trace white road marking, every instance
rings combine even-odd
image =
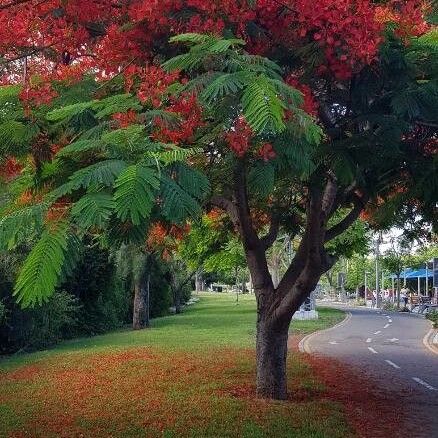
[[[368,347],[369,350],[374,354],[378,354],[378,352],[374,349],[372,347]]]
[[[338,344],[337,341],[330,341],[329,344],[334,345]]]
[[[392,323],[392,319],[388,319],[388,322],[391,323]]]
[[[372,339],[371,338],[367,338],[366,343],[371,343],[372,341]]]
[[[434,336],[433,341],[433,343],[436,344],[438,344],[438,333]]]
[[[417,377],[413,377],[412,379],[418,383],[424,386],[430,390],[436,391],[436,388],[435,388],[426,382],[421,379]]]
[[[376,335],[381,333],[380,329],[378,332],[377,330],[374,334]]]
[[[390,338],[392,339],[387,339],[387,341],[392,342],[396,342],[400,339],[396,338]]]
[[[397,369],[398,369],[402,368],[393,362],[389,360],[385,360],[385,362],[386,362],[393,367]]]
[[[386,324],[383,328],[385,329],[389,327],[390,325],[391,324]]]

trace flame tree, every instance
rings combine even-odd
[[[362,215],[377,227],[411,223],[415,231],[434,221],[437,195],[436,164],[438,113],[437,38],[434,10],[424,1],[322,0],[316,3],[303,0],[99,0],[4,0],[0,2],[1,103],[2,175],[8,182],[8,204],[1,223],[2,244],[14,245],[29,232],[40,236],[21,271],[14,291],[24,305],[40,301],[52,292],[60,276],[68,272],[81,233],[104,233],[107,242],[144,241],[150,221],[157,216],[175,224],[200,215],[202,206],[220,208],[228,214],[242,242],[257,298],[257,389],[259,396],[282,399],[287,397],[286,372],[287,338],[291,317],[338,256],[334,242]],[[281,229],[301,242],[280,283],[274,287],[265,257]]]

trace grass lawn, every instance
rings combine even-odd
[[[353,435],[346,421],[343,406],[324,397],[325,388],[316,378],[302,355],[293,353],[288,360],[290,400],[283,402],[272,402],[256,399],[254,381],[255,302],[252,296],[241,296],[237,306],[233,295],[221,294],[209,295],[200,295],[200,302],[186,309],[184,314],[154,320],[150,330],[137,331],[123,330],[100,336],[64,342],[52,350],[12,357],[0,361],[0,436],[65,437],[280,437],[344,437]],[[291,328],[294,333],[303,334],[335,324],[343,318],[342,312],[332,309],[320,309],[320,319],[316,321],[294,321]]]

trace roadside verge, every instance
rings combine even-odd
[[[438,355],[438,329],[431,328],[425,336],[424,335],[423,342],[424,346],[428,349],[433,353]]]

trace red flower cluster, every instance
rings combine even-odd
[[[190,231],[190,224],[186,224],[182,226],[172,225],[167,225],[161,222],[155,222],[150,228],[146,242],[148,248],[155,251],[160,250],[163,258],[168,260],[172,257],[172,253],[176,250],[180,242]]]
[[[17,161],[15,157],[6,157],[6,158],[0,167],[0,175],[4,180],[9,181],[16,177],[22,170],[23,166]]]
[[[303,94],[303,102],[302,109],[311,115],[316,117],[318,113],[319,104],[314,97],[311,88],[307,85],[301,83],[295,75],[289,75],[285,80],[286,83],[298,90]]]
[[[243,116],[240,116],[236,121],[230,131],[226,135],[226,141],[233,152],[239,157],[243,157],[247,151],[250,145],[250,141],[252,137],[253,133],[252,129],[248,124]]]
[[[425,15],[429,12],[430,6],[428,3],[415,0],[393,0],[385,4],[376,7],[375,18],[377,22],[385,24],[388,23],[395,23],[397,27],[396,33],[401,37],[418,36],[423,34],[429,30],[429,26],[424,19]]]
[[[179,144],[192,142],[196,130],[204,125],[202,118],[202,110],[194,94],[182,95],[171,103],[165,110],[175,114],[181,118],[180,122],[174,127],[170,127],[166,122],[161,119],[156,119],[155,123],[158,129],[154,134],[154,138],[163,142]]]
[[[58,94],[52,87],[52,83],[44,81],[33,85],[29,84],[21,90],[19,97],[25,107],[28,109],[32,107],[35,107],[46,104],[50,104],[52,100],[58,96]]]
[[[138,117],[134,110],[128,110],[127,112],[123,113],[117,113],[113,114],[112,118],[115,120],[120,128],[125,128],[132,124],[133,124],[137,123],[138,119]]]
[[[268,143],[263,143],[265,144],[262,144],[257,153],[259,157],[263,159],[266,162],[276,157],[276,154],[274,149],[273,148],[272,144]]]
[[[47,212],[45,217],[45,221],[47,224],[57,222],[66,216],[68,211],[71,206],[71,201],[67,198],[60,198],[53,204]]]
[[[159,67],[153,66],[149,66],[137,71],[141,82],[137,94],[141,101],[151,103],[153,107],[157,107],[161,106],[163,96],[169,86],[177,80],[179,76],[178,72],[167,73]]]
[[[68,52],[76,67],[62,72],[63,76],[70,74],[77,75],[79,71],[93,71],[105,79],[119,73],[122,66],[132,63],[140,67],[152,62],[158,54],[166,52],[169,35],[186,32],[204,32],[222,35],[225,29],[229,29],[236,35],[246,40],[248,50],[254,53],[265,53],[272,48],[289,50],[294,47],[315,42],[321,47],[324,57],[318,70],[321,74],[328,72],[340,79],[348,79],[354,70],[374,60],[383,35],[383,28],[388,21],[394,21],[401,35],[419,35],[428,29],[423,18],[426,11],[423,0],[390,0],[384,3],[377,3],[370,0],[321,0],[315,3],[304,0],[258,0],[253,6],[246,0],[136,0],[125,2],[80,0],[67,2],[58,0],[29,0],[23,4],[11,2],[12,6],[3,8],[0,12],[0,52],[5,59],[14,59],[30,47],[36,47],[38,56],[34,56],[32,69],[57,69],[63,62],[62,54]],[[11,71],[7,76],[17,82],[20,76]],[[249,32],[250,25],[255,25],[264,32]],[[11,70],[19,69],[19,64],[10,63]]]

